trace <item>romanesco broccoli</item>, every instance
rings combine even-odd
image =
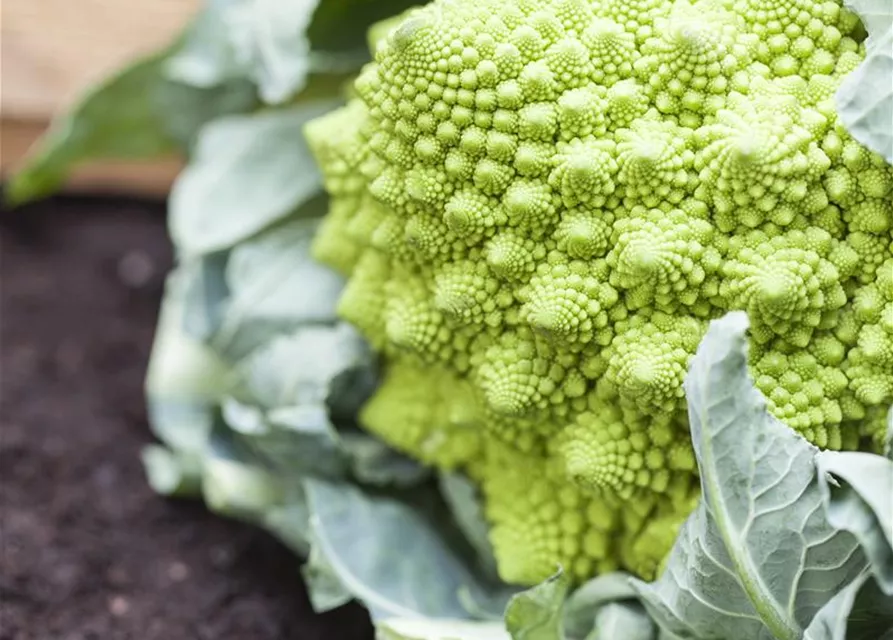
[[[773,413],[820,447],[880,448],[884,408],[893,397],[893,168],[850,137],[837,119],[833,92],[864,56],[862,25],[834,0],[436,0],[396,22],[357,81],[349,105],[312,123],[307,132],[333,200],[315,254],[350,277],[339,308],[385,356],[387,378],[362,415],[365,427],[421,460],[445,468],[464,468],[481,486],[501,576],[512,583],[537,583],[561,564],[580,580],[618,566],[648,577],[655,572],[697,497],[696,467],[688,438],[682,381],[708,321],[736,308],[748,311],[752,324],[751,370]]]

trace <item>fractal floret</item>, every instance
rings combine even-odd
[[[697,502],[697,470],[690,443],[683,385],[687,367],[710,320],[732,310],[745,310],[751,319],[750,373],[774,415],[821,448],[880,448],[883,413],[893,396],[893,167],[855,141],[837,120],[835,90],[864,56],[864,28],[837,0],[438,0],[397,20],[357,80],[348,105],[311,123],[307,133],[331,197],[331,209],[314,247],[317,257],[349,277],[339,309],[383,356],[385,379],[361,417],[366,428],[427,464],[466,471],[481,488],[500,574],[510,583],[537,583],[560,565],[579,579],[619,567],[649,578],[659,568],[682,522]]]

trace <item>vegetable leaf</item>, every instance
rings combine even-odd
[[[320,0],[212,0],[202,19],[188,35],[181,52],[170,61],[169,69],[172,76],[190,84],[207,87],[214,86],[234,77],[248,77],[255,83],[264,102],[271,104],[281,104],[299,92],[305,84],[309,70],[309,44],[305,33]]]
[[[341,444],[348,457],[351,473],[360,482],[374,486],[392,486],[403,487],[416,485],[428,478],[430,470],[417,462],[395,451],[382,442],[358,430],[341,432]]]
[[[534,587],[513,596],[509,602],[505,614],[506,627],[514,640],[559,640],[564,637],[563,622],[563,609],[566,597],[570,587],[570,577],[560,568],[557,573]]]
[[[180,456],[188,454],[201,455],[210,436],[214,420],[214,407],[219,397],[228,387],[229,368],[214,351],[185,332],[183,327],[186,288],[188,284],[183,272],[177,271],[168,277],[158,326],[147,373],[146,386],[149,419],[154,433]],[[161,457],[156,454],[151,454],[156,460]]]
[[[306,564],[302,568],[302,574],[307,585],[308,595],[314,610],[318,613],[326,612],[341,606],[353,599],[353,595],[346,589],[343,583],[331,566],[317,544],[312,544]]]
[[[847,640],[893,640],[893,595],[883,594],[876,580],[866,579],[858,593],[849,616],[847,627]]]
[[[226,398],[222,405],[222,415],[227,424],[239,437],[240,442],[258,456],[263,463],[280,475],[291,476],[298,474],[332,475],[337,476],[344,472],[344,462],[337,438],[322,405],[300,407],[292,412],[292,421],[273,423],[270,414],[255,406],[241,403],[232,398]]]
[[[804,633],[804,640],[893,640],[893,595],[886,595],[881,592],[876,581],[872,579],[871,572],[867,567],[856,579],[839,592],[820,610]]]
[[[866,56],[863,62],[844,79],[836,95],[839,117],[854,138],[871,149],[881,154],[889,163],[893,163],[893,70],[893,4],[888,0],[845,0],[844,4],[861,17],[869,35],[866,43]]]
[[[475,622],[463,620],[441,620],[392,619],[381,622],[376,626],[377,640],[511,640],[501,623],[485,622]]]
[[[197,456],[191,456],[184,452],[180,453],[158,445],[148,445],[141,451],[141,459],[146,470],[148,481],[153,490],[162,495],[182,497],[197,497],[201,495],[202,470],[201,459]]]
[[[569,596],[565,605],[564,614],[565,629],[568,635],[574,638],[582,638],[591,632],[595,626],[595,616],[602,606],[611,602],[637,600],[637,595],[630,582],[631,575],[621,572],[615,572],[600,575],[586,582],[575,589]]]
[[[138,60],[88,91],[70,111],[53,122],[50,129],[38,143],[24,167],[12,178],[7,188],[7,198],[16,205],[49,195],[60,187],[75,164],[88,160],[106,158],[131,159],[147,159],[174,153],[178,147],[166,131],[162,115],[155,110],[153,102],[146,97],[153,94],[161,80],[161,71],[167,51]]]
[[[330,401],[334,403],[341,400],[332,396],[332,384],[337,377],[356,368],[371,367],[372,357],[367,345],[351,326],[344,324],[330,326],[307,325],[292,333],[286,333],[276,337],[248,357],[240,368],[246,390],[256,402],[269,409],[285,407],[318,406]]]
[[[849,531],[858,539],[869,561],[869,565],[884,592],[893,596],[893,462],[881,456],[868,453],[827,451],[820,453],[816,459],[820,487],[828,520],[836,528]]]
[[[866,572],[859,576],[840,591],[820,609],[804,633],[804,640],[847,640],[847,623],[857,595],[870,575]]]
[[[225,276],[228,252],[224,251],[207,255],[195,260],[186,261],[178,267],[184,281],[184,316],[182,321],[183,329],[191,336],[199,340],[206,341],[217,332],[225,316],[227,302],[230,294]]]
[[[600,607],[595,616],[595,628],[591,634],[587,636],[586,640],[613,640],[620,637],[626,640],[651,640],[655,638],[656,630],[654,625],[640,604],[634,602],[630,603],[612,602]]]
[[[173,242],[184,256],[196,256],[228,248],[282,219],[321,192],[320,178],[303,136],[303,124],[328,110],[336,103],[323,100],[277,111],[223,117],[209,124],[200,133],[192,162],[179,176],[171,192],[169,224]]]
[[[285,497],[283,478],[275,475],[246,457],[232,437],[231,433],[221,423],[212,433],[203,460],[203,471],[202,488],[205,502],[211,510],[224,515],[249,521],[259,521],[269,509],[283,504]]]
[[[467,560],[448,543],[445,529],[424,514],[422,505],[428,503],[429,496],[415,504],[392,496],[366,493],[356,486],[308,478],[305,484],[313,515],[311,519],[314,541],[335,573],[350,593],[366,605],[374,619],[431,617],[444,618],[462,618],[465,613],[458,597],[460,587],[477,583]]]
[[[474,484],[463,474],[446,472],[439,475],[439,481],[441,492],[449,507],[457,524],[471,545],[475,548],[482,566],[495,577],[497,575],[495,558],[489,538],[489,526],[484,516],[483,507],[479,499],[477,490]]]
[[[234,79],[214,87],[197,87],[173,80],[165,75],[150,98],[167,135],[177,142],[182,150],[191,152],[203,126],[219,117],[235,114],[253,112],[259,105],[255,86],[245,79]]]
[[[283,504],[269,509],[263,516],[261,523],[266,529],[279,539],[297,554],[306,557],[310,550],[310,514],[302,484],[297,483],[286,487],[286,497]]]
[[[225,273],[226,285],[230,295],[220,325],[211,342],[215,349],[229,359],[238,360],[276,336],[308,324],[333,324],[336,320],[335,309],[344,281],[331,270],[316,263],[309,254],[311,240],[317,224],[316,220],[296,218],[240,244],[231,252]]]
[[[695,356],[685,384],[692,435],[703,491],[702,501],[681,530],[662,576],[654,583],[632,582],[653,618],[665,630],[679,636],[704,640],[736,637],[760,639],[798,640],[818,610],[860,572],[866,561],[853,535],[835,530],[825,519],[813,459],[818,450],[767,412],[764,397],[755,389],[747,371],[746,341],[747,319],[743,312],[734,312],[712,323]]]

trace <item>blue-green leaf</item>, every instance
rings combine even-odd
[[[230,292],[225,277],[228,252],[224,251],[206,255],[194,260],[184,261],[178,269],[184,281],[184,306],[182,324],[186,333],[198,340],[207,341],[218,331],[223,321]]]
[[[889,163],[893,163],[893,4],[888,0],[845,0],[844,4],[862,18],[869,36],[865,44],[866,54],[865,60],[851,73],[842,82],[836,96],[839,117],[854,138],[874,151],[881,154]]]
[[[189,155],[193,149],[201,129],[210,122],[218,118],[235,114],[254,112],[260,105],[254,85],[245,79],[233,79],[221,85],[209,87],[198,87],[182,83],[165,76],[149,98],[152,102],[166,134],[177,142],[178,146]]]
[[[893,595],[883,593],[876,580],[867,578],[859,590],[848,619],[846,640],[893,640]]]
[[[612,602],[637,600],[637,595],[631,584],[631,575],[623,572],[614,572],[600,575],[584,583],[575,589],[568,597],[564,610],[564,619],[565,629],[568,635],[573,638],[582,638],[590,633],[595,627],[595,618],[597,613],[603,605]]]
[[[335,573],[349,592],[366,605],[374,619],[396,618],[462,618],[465,613],[458,596],[459,588],[477,581],[467,559],[458,553],[441,525],[425,514],[423,507],[427,498],[414,503],[392,496],[364,492],[356,486],[307,478],[305,484],[313,515],[311,519],[314,541]]]
[[[284,479],[275,475],[246,456],[232,443],[232,435],[222,430],[214,430],[203,458],[202,489],[205,503],[212,511],[230,517],[237,518],[252,522],[260,521],[269,510],[280,506],[284,503],[285,495]]]
[[[181,451],[175,451],[159,445],[147,445],[141,452],[141,459],[150,485],[154,491],[162,495],[181,497],[197,497],[201,496],[202,470],[202,461],[200,457]]]
[[[308,474],[337,477],[344,474],[346,463],[335,432],[322,405],[309,405],[291,408],[288,421],[272,412],[267,412],[259,407],[242,403],[233,398],[226,398],[222,405],[222,416],[226,423],[237,435],[240,442],[257,456],[260,461],[273,472],[284,477],[292,477]]]
[[[427,479],[431,474],[430,470],[417,462],[399,453],[381,441],[356,429],[340,432],[340,442],[347,458],[351,473],[355,479],[364,484],[381,487],[393,486],[404,487],[415,485]]]
[[[225,277],[230,295],[218,330],[211,341],[216,350],[230,360],[238,360],[275,337],[309,324],[332,324],[337,321],[335,308],[343,286],[342,278],[329,269],[315,262],[310,255],[310,246],[318,220],[297,217],[236,246],[230,254]]]
[[[321,0],[308,29],[308,35],[312,50],[325,61],[336,55],[338,59],[344,59],[344,53],[353,56],[360,65],[371,58],[370,52],[366,46],[366,36],[371,26],[399,15],[412,6],[424,4],[424,0],[378,0],[374,2],[367,0]]]
[[[303,126],[309,120],[331,109],[337,102],[323,100],[276,111],[224,117],[211,122],[200,132],[191,164],[178,177],[171,194],[169,221],[170,231],[177,250],[184,256],[195,256],[229,248],[283,219],[321,193],[320,176],[304,139]]]
[[[310,47],[305,33],[320,0],[211,0],[205,13],[186,37],[182,50],[173,58],[168,66],[169,73],[182,82],[203,87],[217,86],[233,78],[250,78],[257,87],[261,97],[267,104],[280,104],[297,94],[305,85],[310,68],[309,55]]]
[[[308,325],[277,336],[245,358],[238,367],[243,389],[257,404],[270,410],[288,407],[319,406],[325,415],[326,404],[330,399],[333,382],[348,371],[372,368],[372,357],[368,347],[353,327],[341,323],[336,325]]]
[[[211,349],[185,331],[183,325],[188,281],[185,272],[178,270],[169,276],[148,368],[146,386],[149,421],[154,433],[175,451],[200,455],[207,443],[214,420],[214,407],[228,387],[230,372],[228,365]]]
[[[870,574],[866,571],[841,590],[819,610],[805,631],[803,640],[847,640],[847,623],[858,593],[870,578]]]
[[[837,528],[851,532],[859,541],[868,560],[872,572],[883,590],[893,596],[893,461],[875,454],[856,452],[825,451],[818,454],[816,461],[819,482],[828,521]]]
[[[262,526],[275,536],[299,556],[306,557],[310,551],[311,534],[310,529],[310,513],[301,482],[286,487],[283,505],[274,506],[263,514],[261,521]]]
[[[318,544],[311,544],[309,556],[307,561],[302,568],[302,574],[308,589],[308,595],[314,611],[321,613],[337,608],[352,600],[354,596],[347,589],[342,581],[330,564]]]
[[[861,574],[832,598],[816,615],[804,633],[804,640],[893,640],[893,595],[886,595],[882,593],[870,570],[866,568]]]
[[[476,486],[467,476],[457,473],[444,472],[439,475],[441,493],[449,506],[457,524],[471,545],[475,548],[482,566],[493,576],[497,576],[496,562],[489,536],[489,526],[484,516],[482,504]]]
[[[511,640],[501,623],[487,622],[477,622],[464,620],[424,619],[393,619],[380,622],[376,625],[376,640]]]
[[[595,625],[593,631],[587,636],[585,640],[613,640],[620,638],[627,640],[653,640],[656,636],[656,627],[640,604],[636,602],[610,602],[599,608],[595,615]]]
[[[825,518],[821,491],[816,477],[814,459],[817,449],[767,412],[765,399],[754,387],[747,370],[747,318],[743,312],[734,312],[712,323],[694,358],[685,384],[693,443],[698,462],[703,493],[699,506],[683,526],[661,577],[654,583],[633,582],[651,616],[665,630],[680,637],[707,640],[742,638],[757,640],[799,640],[816,613],[863,569],[866,560],[855,538],[848,532],[836,530]]]

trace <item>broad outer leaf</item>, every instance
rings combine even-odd
[[[818,610],[864,568],[865,558],[852,534],[835,530],[826,520],[813,460],[818,450],[767,412],[763,396],[755,389],[747,371],[746,344],[747,317],[743,312],[734,312],[713,321],[694,358],[685,384],[694,449],[698,460],[703,499],[683,527],[671,553],[666,570],[655,583],[632,582],[657,624],[679,637],[703,640],[726,640],[730,638],[798,640]]]
[[[297,473],[336,477],[345,475],[351,454],[336,433],[329,407],[342,401],[333,394],[348,396],[344,401],[352,406],[360,403],[373,388],[367,381],[374,379],[373,362],[367,345],[351,326],[340,324],[307,324],[289,333],[280,334],[242,360],[236,367],[239,383],[236,394],[244,400],[231,397],[224,400],[222,407],[225,420],[256,453],[281,473],[293,474]],[[349,387],[342,380],[353,380],[364,388]]]
[[[570,578],[562,569],[538,585],[513,596],[509,602],[505,614],[505,624],[513,640],[561,640],[564,636],[562,616],[564,604],[570,585]]]
[[[804,640],[893,640],[893,595],[886,595],[882,593],[868,566],[857,578],[834,596],[817,614],[804,634]]]
[[[223,18],[237,59],[257,85],[262,99],[269,104],[280,104],[292,97],[304,86],[309,70],[308,56],[310,47],[305,34],[319,0],[234,0],[225,3]]]
[[[164,299],[149,364],[146,383],[147,400],[150,423],[155,434],[176,451],[197,453],[203,450],[210,434],[213,420],[212,408],[227,388],[228,367],[212,350],[185,332],[183,328],[186,282],[182,271],[176,271],[168,277]]]
[[[612,602],[600,607],[595,615],[595,628],[591,634],[587,636],[586,640],[613,640],[621,638],[625,640],[653,640],[656,636],[656,627],[640,604],[633,602]]]
[[[227,424],[238,436],[238,440],[276,474],[292,477],[303,474],[337,477],[343,475],[346,467],[344,457],[339,449],[337,437],[328,419],[323,405],[297,407],[290,411],[287,422],[272,412],[265,412],[256,406],[244,404],[232,398],[226,398],[222,405],[222,415]]]
[[[319,545],[312,543],[308,559],[301,569],[304,580],[307,585],[309,598],[314,611],[321,613],[340,607],[353,599],[353,595],[346,589],[344,584],[329,563]]]
[[[300,491],[292,491],[282,506],[274,507],[263,514],[262,524],[265,528],[285,544],[295,553],[300,556],[306,557],[310,550],[310,527],[309,523],[310,513],[303,491],[303,487],[299,483]]]
[[[310,253],[310,247],[318,220],[297,217],[237,246],[231,251],[226,273],[226,280],[230,295],[219,329],[212,341],[215,348],[229,359],[239,359],[278,335],[309,324],[333,324],[337,320],[335,308],[343,286],[342,278],[329,269],[314,261]]]
[[[866,571],[841,590],[822,607],[806,629],[803,640],[847,640],[847,625],[848,619],[858,593],[870,578],[870,574]]]
[[[838,529],[849,531],[858,539],[869,562],[870,567],[884,592],[893,596],[893,462],[884,457],[869,453],[829,451],[823,451],[816,458],[818,477],[828,521]]]
[[[166,77],[157,87],[152,98],[166,133],[175,140],[184,151],[191,152],[202,128],[211,121],[225,116],[252,112],[260,106],[254,84],[245,79],[234,79],[220,85],[206,88],[194,86]]]
[[[250,78],[257,87],[262,99],[269,104],[280,104],[297,94],[305,84],[310,66],[308,42],[306,32],[319,0],[211,0],[203,14],[186,36],[183,48],[171,61],[168,68],[172,77],[197,87],[212,87],[219,86],[235,78]]]
[[[489,526],[484,516],[483,509],[476,487],[472,481],[463,474],[451,472],[444,472],[439,475],[439,484],[441,492],[450,509],[457,524],[469,542],[477,551],[479,560],[484,568],[495,577],[497,575],[495,557],[489,537]]]
[[[371,356],[365,343],[353,327],[346,324],[331,325],[306,325],[292,332],[279,335],[244,359],[238,368],[246,391],[255,402],[266,408],[324,405],[329,398],[333,381],[342,373],[351,370],[371,367]]]
[[[144,160],[173,154],[190,148],[200,128],[212,119],[229,114],[252,111],[258,103],[254,86],[242,76],[232,76],[213,86],[183,83],[169,73],[170,59],[178,57],[183,41],[188,43],[191,33],[204,22],[205,10],[183,36],[163,50],[134,61],[87,91],[71,109],[54,120],[50,129],[35,146],[24,165],[7,186],[7,198],[17,204],[49,195],[61,186],[72,169],[83,161],[102,159]]]
[[[336,103],[330,100],[323,100],[276,111],[223,117],[207,125],[199,135],[192,162],[179,176],[171,192],[169,225],[174,244],[183,256],[194,256],[228,248],[282,219],[319,193],[321,189],[320,175],[304,140],[303,126],[309,120],[331,109]]]
[[[204,8],[189,27],[184,35],[181,46],[167,61],[165,67],[165,75],[171,79],[186,86],[208,89],[219,87],[235,79],[248,77],[248,71],[238,63],[224,18],[225,10],[239,0],[206,0]]]
[[[216,455],[210,450],[204,461],[202,487],[205,502],[212,511],[227,516],[255,522],[262,518],[267,511],[280,505],[283,499],[282,490],[279,480],[261,467],[238,460]]]
[[[463,618],[465,613],[458,597],[459,589],[476,581],[467,558],[462,557],[448,541],[442,528],[423,514],[420,505],[385,495],[366,493],[356,486],[307,478],[305,485],[312,512],[311,522],[314,542],[346,589],[369,609],[374,620],[388,618]]]
[[[893,640],[893,595],[884,594],[875,579],[866,579],[857,595],[848,619],[846,640]]]
[[[7,185],[7,197],[12,203],[19,204],[49,195],[61,186],[74,165],[85,160],[104,158],[127,159],[147,159],[174,153],[178,148],[166,132],[161,115],[155,109],[152,100],[148,99],[161,81],[161,71],[166,51],[137,61],[88,91],[70,111],[54,121],[49,131],[38,143],[24,165]]]
[[[351,472],[354,478],[363,484],[380,487],[404,487],[416,485],[429,478],[431,471],[417,462],[396,451],[381,441],[358,429],[340,432],[340,442],[347,457]]]
[[[460,593],[460,599],[467,614],[471,619],[483,621],[503,621],[506,608],[512,597],[524,589],[517,586],[499,582],[486,591],[482,590],[462,589]]]
[[[583,637],[591,632],[595,624],[595,615],[603,605],[611,602],[637,600],[638,596],[630,583],[630,574],[619,572],[614,572],[600,575],[586,582],[574,590],[569,596],[564,608],[564,623],[567,634],[573,638]]]
[[[376,640],[511,640],[501,623],[460,620],[435,619],[431,620],[404,619],[392,619],[382,621],[376,625]]]
[[[207,341],[218,331],[223,321],[230,292],[225,279],[226,267],[229,252],[225,251],[203,256],[197,259],[184,261],[178,268],[184,280],[184,308],[183,327],[188,334],[201,341]]]
[[[871,149],[881,154],[889,163],[893,163],[893,4],[888,0],[844,0],[844,4],[861,17],[869,35],[866,44],[866,56],[864,61],[844,79],[836,96],[839,117],[854,138]]]
[[[150,485],[154,491],[162,495],[182,497],[199,497],[201,493],[202,470],[200,458],[185,452],[180,453],[158,445],[147,445],[141,452],[141,459]]]

